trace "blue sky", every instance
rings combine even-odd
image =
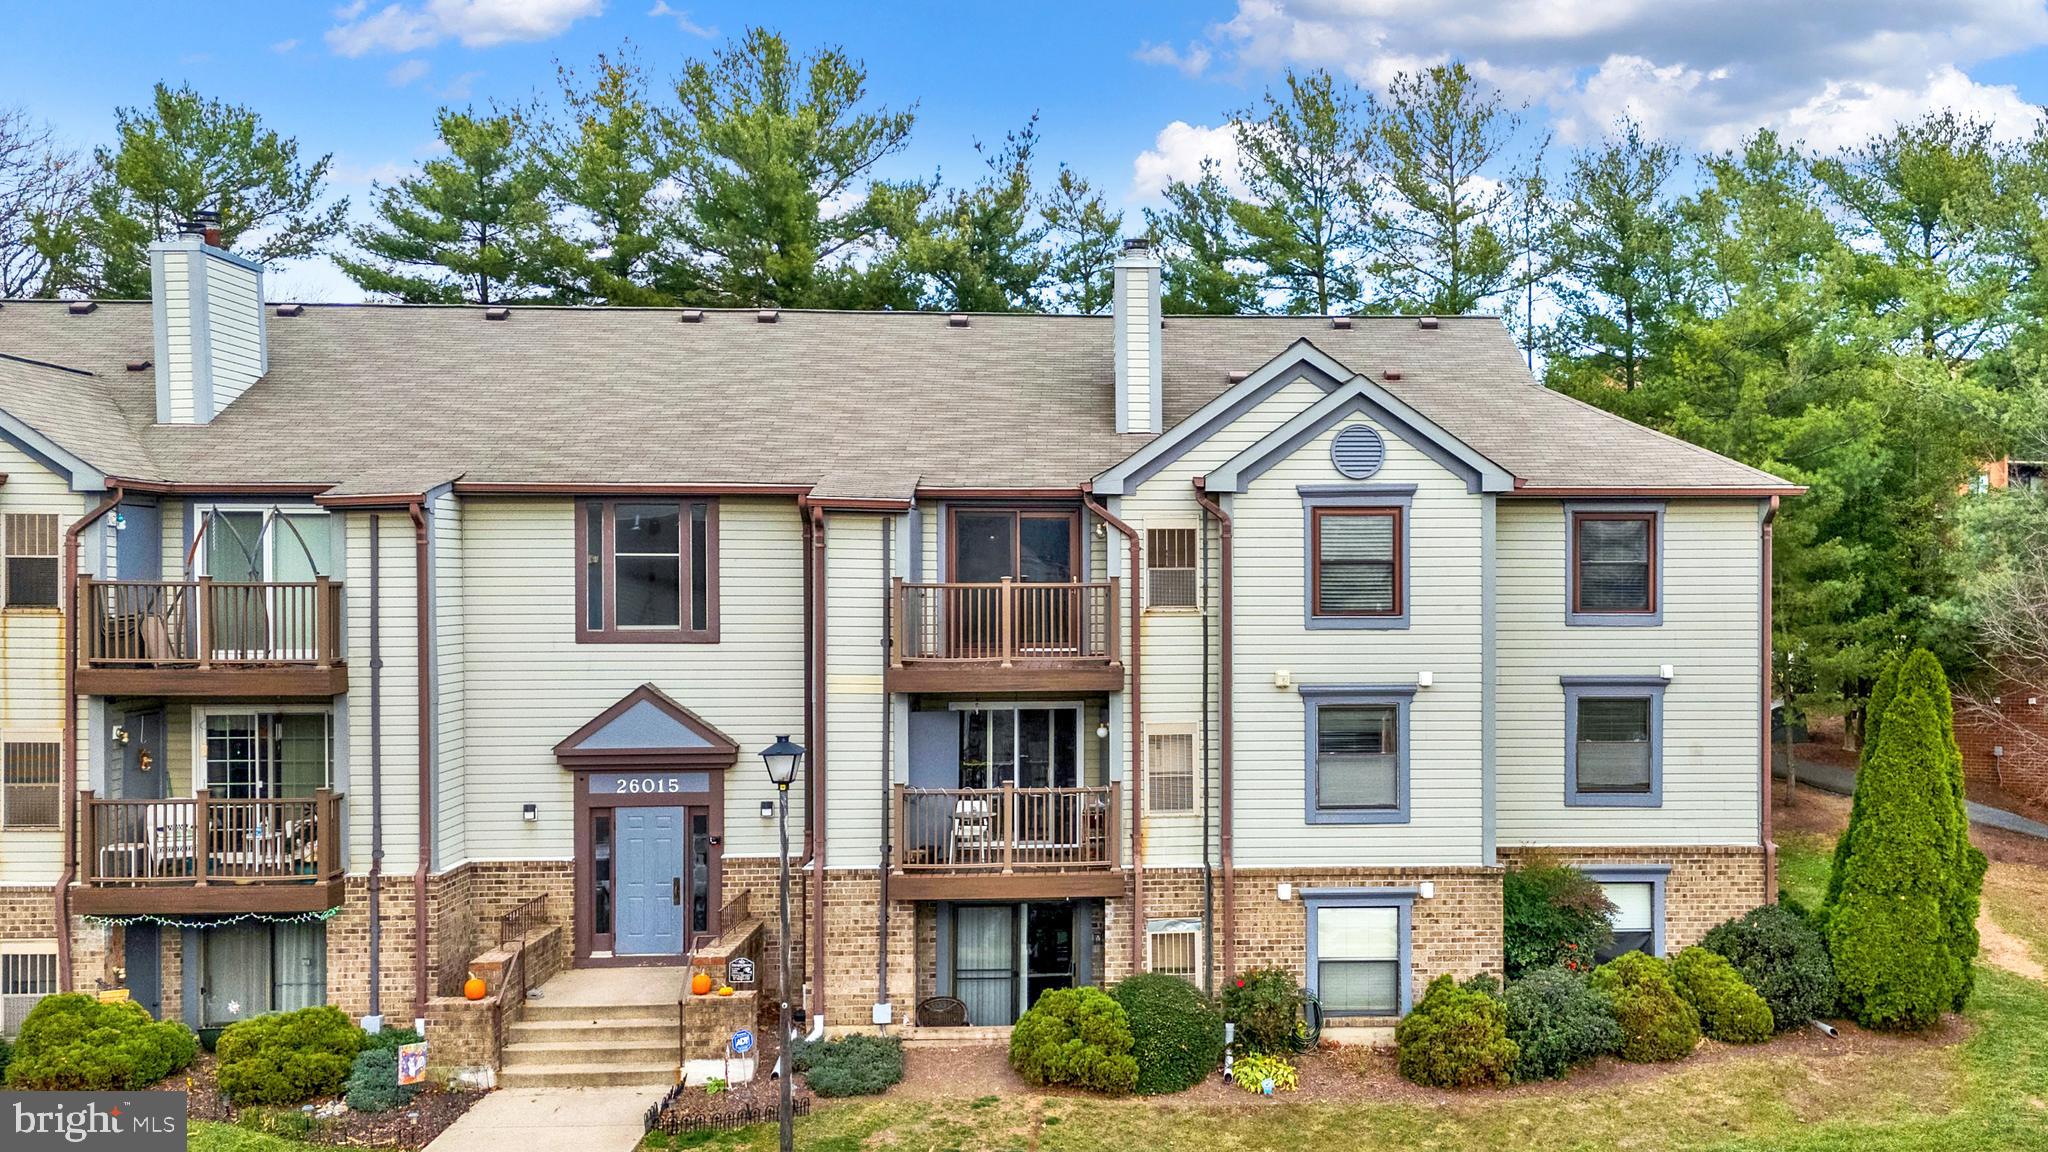
[[[920,125],[894,170],[972,178],[975,138],[992,139],[1039,111],[1044,161],[1072,165],[1135,216],[1166,176],[1191,172],[1202,156],[1226,153],[1225,111],[1245,104],[1287,67],[1328,66],[1372,87],[1403,69],[1457,55],[1529,108],[1531,123],[1565,148],[1587,142],[1623,111],[1694,147],[1721,147],[1765,123],[1826,148],[1853,140],[1894,118],[1947,103],[1991,120],[2007,137],[2027,132],[2048,92],[2048,0],[1518,0],[1212,0],[1134,4],[722,3],[709,0],[390,0],[357,4],[108,2],[57,6],[10,0],[0,43],[0,105],[20,105],[80,148],[106,142],[115,105],[143,103],[154,80],[187,81],[209,96],[250,105],[309,152],[335,154],[335,189],[363,206],[370,182],[399,176],[432,148],[432,112],[443,103],[517,102],[552,91],[554,61],[581,64],[629,39],[658,77],[752,23],[778,28],[804,46],[837,43],[868,64],[873,97],[891,106],[918,104]],[[329,266],[285,268],[273,287],[313,298],[348,299],[353,293]]]

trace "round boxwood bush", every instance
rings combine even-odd
[[[1624,1040],[1610,997],[1593,989],[1585,975],[1560,967],[1534,970],[1508,985],[1504,997],[1508,1035],[1520,1049],[1513,1076],[1519,1082],[1562,1078],[1571,1068],[1619,1050]]]
[[[1737,1044],[1761,1043],[1773,1035],[1773,1016],[1766,1002],[1743,979],[1724,957],[1697,945],[1682,951],[1672,963],[1672,977],[1682,997],[1698,1011],[1703,1032],[1714,1040]]]
[[[1507,977],[1511,980],[1533,970],[1560,965],[1572,970],[1590,970],[1597,952],[1612,942],[1611,916],[1613,909],[1600,884],[1577,869],[1553,862],[1535,861],[1523,867],[1508,869],[1503,880],[1504,947]]]
[[[1045,990],[1036,1004],[1021,1017],[1013,1029],[1009,1054],[1012,1067],[1027,1081],[1038,1086],[1068,1085],[1110,1095],[1128,1094],[1136,1088],[1139,1071],[1127,1015],[1115,999],[1096,987],[1080,987]]]
[[[154,1021],[145,1009],[131,1001],[104,1003],[85,993],[63,993],[42,998],[23,1021],[4,1078],[8,1086],[20,1090],[55,1091],[104,1091],[142,1088],[186,1067],[197,1053],[197,1037],[181,1023]]]
[[[1133,1053],[1138,1063],[1137,1093],[1151,1095],[1183,1091],[1204,1079],[1221,1061],[1223,1046],[1223,1021],[1219,1012],[1189,982],[1171,975],[1148,973],[1133,976],[1117,984],[1110,992],[1124,1010],[1135,1041]]]
[[[1726,958],[1744,980],[1764,999],[1773,1017],[1775,1030],[1783,1032],[1834,1012],[1839,995],[1834,969],[1821,936],[1797,908],[1766,904],[1712,929],[1703,940],[1703,947]]]
[[[1629,952],[1595,969],[1589,981],[1592,988],[1609,996],[1624,1038],[1618,1055],[1629,1062],[1650,1063],[1682,1059],[1693,1051],[1700,1038],[1700,1013],[1679,995],[1664,962],[1638,952]]]
[[[367,1039],[344,1012],[331,1006],[317,1006],[295,1011],[268,1014],[237,1022],[223,1031],[217,1045],[219,1086],[228,1099],[238,1106],[296,1103],[341,1092]]]
[[[1285,969],[1249,969],[1231,981],[1224,991],[1222,1005],[1224,1019],[1235,1026],[1235,1039],[1241,1053],[1285,1054],[1300,1050],[1300,1016],[1304,1003],[1302,988],[1291,973]]]
[[[1507,1014],[1501,1001],[1486,993],[1463,987],[1450,975],[1442,975],[1430,984],[1423,998],[1396,1028],[1397,1066],[1402,1076],[1423,1085],[1450,1088],[1507,1084],[1520,1054],[1517,1044],[1507,1036]]]
[[[805,1082],[816,1095],[822,1097],[841,1097],[880,1094],[903,1079],[904,1057],[900,1038],[859,1033],[817,1043],[797,1043],[792,1052],[792,1066],[805,1077]]]
[[[397,1045],[367,1047],[356,1056],[345,1086],[345,1101],[352,1110],[371,1113],[384,1112],[409,1104],[421,1089],[422,1085],[402,1085],[398,1083]]]

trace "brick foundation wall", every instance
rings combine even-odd
[[[1665,947],[1668,955],[1698,942],[1711,928],[1764,902],[1765,854],[1760,846],[1674,847],[1646,846],[1611,848],[1502,848],[1499,853],[1504,863],[1518,863],[1543,857],[1580,867],[1669,865],[1665,888]]]
[[[773,1000],[777,994],[780,959],[779,870],[775,859],[746,857],[722,860],[720,880],[722,900],[728,904],[746,892],[751,915],[763,923],[759,968],[759,988],[764,998]],[[802,1005],[802,988],[809,965],[807,926],[811,907],[807,898],[808,871],[793,863],[791,871],[790,899],[792,959],[791,997],[794,1004]]]
[[[824,974],[827,1022],[835,1031],[843,1027],[872,1028],[872,1008],[878,997],[877,972],[879,954],[877,920],[880,886],[874,869],[860,870],[830,870],[826,873]],[[888,970],[889,998],[895,1021],[908,1021],[914,1012],[918,984],[917,911],[913,902],[891,901]]]
[[[2048,805],[2048,693],[2037,687],[2009,683],[2001,686],[1996,695],[1987,698],[1984,712],[1966,705],[1962,699],[1956,700],[1955,729],[1968,788],[1992,787]]]

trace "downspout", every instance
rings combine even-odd
[[[369,517],[369,565],[368,614],[371,786],[371,856],[368,878],[369,960],[369,1015],[381,1019],[381,882],[383,873],[382,734],[381,564],[380,559],[381,517],[373,512]]]
[[[1127,540],[1129,568],[1130,643],[1131,647],[1129,703],[1130,716],[1129,803],[1132,885],[1130,960],[1132,973],[1143,971],[1145,934],[1143,875],[1144,834],[1140,798],[1143,784],[1142,685],[1142,626],[1141,551],[1138,533],[1125,522],[1111,513],[1091,490],[1083,490],[1084,500],[1095,515]]]
[[[824,508],[800,497],[812,525],[809,580],[813,605],[810,644],[813,649],[810,692],[813,699],[815,732],[807,756],[809,769],[808,804],[812,811],[812,921],[811,930],[812,972],[811,1041],[823,1038],[826,1019],[825,966],[825,871],[827,854],[825,753],[824,746],[827,734],[826,697],[826,521]]]
[[[79,831],[77,739],[76,642],[82,610],[77,597],[79,542],[85,530],[113,510],[125,499],[126,489],[117,485],[105,500],[66,530],[62,575],[65,586],[60,593],[72,610],[62,619],[58,630],[63,676],[64,715],[61,722],[63,779],[60,803],[67,816],[59,824],[66,830],[64,864],[54,892],[60,990],[69,992],[73,987],[69,917],[69,888],[77,872]]]
[[[1206,491],[1203,477],[1194,478],[1196,499],[1219,526],[1219,685],[1218,690],[1220,737],[1219,756],[1219,852],[1221,859],[1223,895],[1223,970],[1227,978],[1235,972],[1235,899],[1233,845],[1233,639],[1233,527],[1230,515]]]
[[[1205,995],[1214,995],[1213,964],[1208,961],[1215,956],[1214,887],[1211,847],[1212,826],[1210,809],[1211,785],[1210,763],[1214,746],[1210,707],[1211,688],[1209,611],[1206,604],[1201,607],[1201,633],[1202,789],[1200,802],[1202,807],[1203,938],[1203,990]],[[1199,525],[1201,567],[1206,578],[1208,563],[1208,519],[1205,515]]]
[[[878,936],[877,991],[875,1002],[878,1010],[889,1003],[888,971],[890,915],[889,895],[892,848],[893,798],[893,698],[887,687],[887,673],[893,646],[893,516],[886,514],[882,517],[882,552],[881,581],[883,616],[881,643],[882,682],[881,703],[881,824],[877,914]]]
[[[416,669],[418,719],[417,776],[418,833],[417,862],[414,877],[414,1018],[424,1021],[428,997],[428,953],[427,894],[432,845],[431,783],[430,770],[432,737],[429,675],[432,641],[429,630],[427,526],[421,502],[407,504],[415,535]]]
[[[1761,519],[1761,608],[1760,631],[1761,666],[1761,808],[1760,839],[1764,854],[1763,903],[1775,902],[1777,892],[1774,835],[1771,730],[1772,675],[1773,671],[1773,524],[1781,499],[1773,494]]]

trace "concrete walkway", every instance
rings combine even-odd
[[[667,1092],[661,1087],[628,1088],[556,1088],[502,1089],[488,1094],[426,1147],[430,1152],[631,1152],[643,1137],[643,1113]]]
[[[2015,813],[1969,801],[1966,805],[1971,823],[2048,840],[2048,826]],[[1845,796],[1853,796],[1855,788],[1855,773],[1838,767],[1801,762],[1798,767],[1798,783]],[[1774,753],[1774,775],[1779,779],[1787,779],[1787,773],[1782,750]]]

